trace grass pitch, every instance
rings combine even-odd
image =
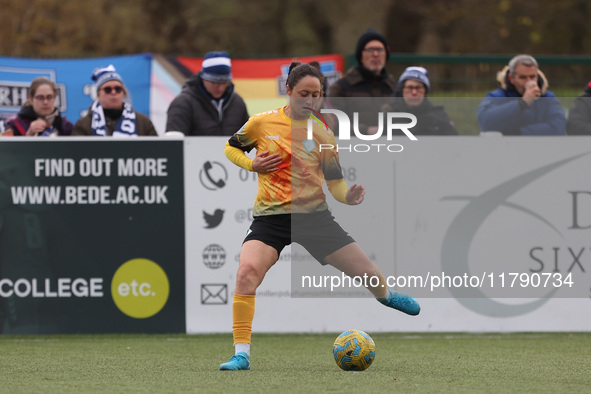
[[[406,334],[370,333],[377,346],[375,361],[368,370],[361,372],[346,372],[339,369],[332,358],[332,344],[338,333],[330,334],[258,334],[253,335],[252,366],[251,371],[219,371],[218,366],[233,354],[231,335],[115,335],[17,336],[0,336],[0,392],[75,393],[97,392],[106,393],[172,393],[183,392],[220,393],[383,392],[426,393],[533,392],[591,392],[591,333],[471,334]]]

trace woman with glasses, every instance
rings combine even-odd
[[[398,80],[395,100],[392,108],[394,112],[400,112],[411,113],[417,117],[417,124],[410,130],[415,135],[459,135],[454,125],[443,106],[439,105],[435,105],[427,98],[430,88],[430,83],[427,70],[423,67],[413,66],[405,69]]]
[[[64,117],[62,117],[56,105],[56,100],[58,93],[57,87],[53,81],[46,77],[37,77],[32,82],[29,89],[28,99],[15,118],[7,122],[6,129],[3,135],[7,136],[11,135],[18,136],[46,136],[69,135],[72,133],[73,125]]]
[[[95,69],[91,80],[96,81],[97,99],[90,107],[87,115],[81,118],[76,122],[72,135],[81,136],[106,136],[123,137],[154,136],[158,135],[150,119],[146,116],[134,110],[129,101],[129,97],[121,76],[116,71],[113,65],[107,67]]]

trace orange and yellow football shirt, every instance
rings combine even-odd
[[[283,160],[277,171],[258,175],[258,191],[254,206],[254,215],[259,216],[290,213],[301,213],[327,210],[326,197],[322,188],[324,180],[343,180],[337,149],[319,149],[321,145],[336,147],[335,137],[331,130],[320,126],[313,121],[313,150],[309,141],[306,142],[307,150],[303,142],[307,140],[307,121],[294,121],[285,114],[284,107],[252,116],[244,126],[230,138],[225,149],[227,157],[237,165],[252,171],[252,160],[246,156],[244,152],[249,152],[254,148],[258,153],[267,151],[271,154],[278,154]]]

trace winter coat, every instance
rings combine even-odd
[[[10,134],[10,130],[12,130],[14,136],[25,136],[26,132],[29,128],[31,123],[39,118],[31,105],[24,105],[18,113],[17,117],[7,122],[4,134]],[[71,134],[73,129],[73,124],[64,116],[63,118],[58,112],[52,124],[54,130],[57,130],[57,135],[62,136],[66,136]]]
[[[214,100],[205,89],[199,73],[190,77],[185,83],[181,92],[171,103],[168,109],[166,131],[182,131],[185,135],[200,136],[233,135],[248,121],[249,117],[246,106],[243,100],[234,90],[234,85],[231,83],[221,99],[221,106],[218,111],[219,100]]]
[[[507,65],[502,71],[497,74],[497,79],[502,87],[488,93],[477,109],[478,122],[482,131],[498,131],[505,135],[564,135],[566,128],[566,119],[564,111],[554,93],[548,90],[548,83],[543,73],[539,70],[538,85],[541,90],[541,97],[529,106],[521,99],[522,95],[517,92],[514,85],[508,79],[509,69]]]
[[[567,125],[567,134],[572,135],[591,135],[591,83],[590,81],[583,94],[576,98],[570,110]]]
[[[397,81],[383,69],[380,75],[376,75],[363,67],[358,65],[349,69],[346,73],[344,77],[338,80],[329,87],[327,96],[328,106],[345,112],[349,117],[350,122],[353,122],[353,115],[356,111],[359,115],[359,130],[363,133],[367,132],[368,127],[378,125],[378,113],[391,104],[391,97],[393,97],[396,90]]]
[[[136,117],[136,128],[138,136],[159,136],[151,120],[145,115],[134,110]],[[86,115],[78,120],[74,126],[74,129],[72,133],[73,136],[92,136],[92,114],[91,105]],[[106,127],[110,136],[112,136],[114,130],[118,122],[121,117],[121,113],[118,111],[112,111],[105,109],[104,111],[106,123]],[[108,116],[113,113],[117,113],[117,116]]]
[[[426,96],[420,106],[408,106],[402,97],[397,98],[393,106],[393,112],[404,112],[414,114],[417,118],[417,124],[409,130],[415,135],[458,135],[456,128],[448,115],[445,111],[443,106],[433,104]],[[409,122],[407,120],[400,123]]]

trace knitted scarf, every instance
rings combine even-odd
[[[128,102],[124,102],[124,106],[121,118],[118,121],[113,132],[112,136],[117,137],[137,137],[136,118],[135,112]],[[91,128],[93,136],[108,136],[109,134],[106,125],[105,115],[102,107],[97,100],[93,104],[91,108],[92,114]]]

